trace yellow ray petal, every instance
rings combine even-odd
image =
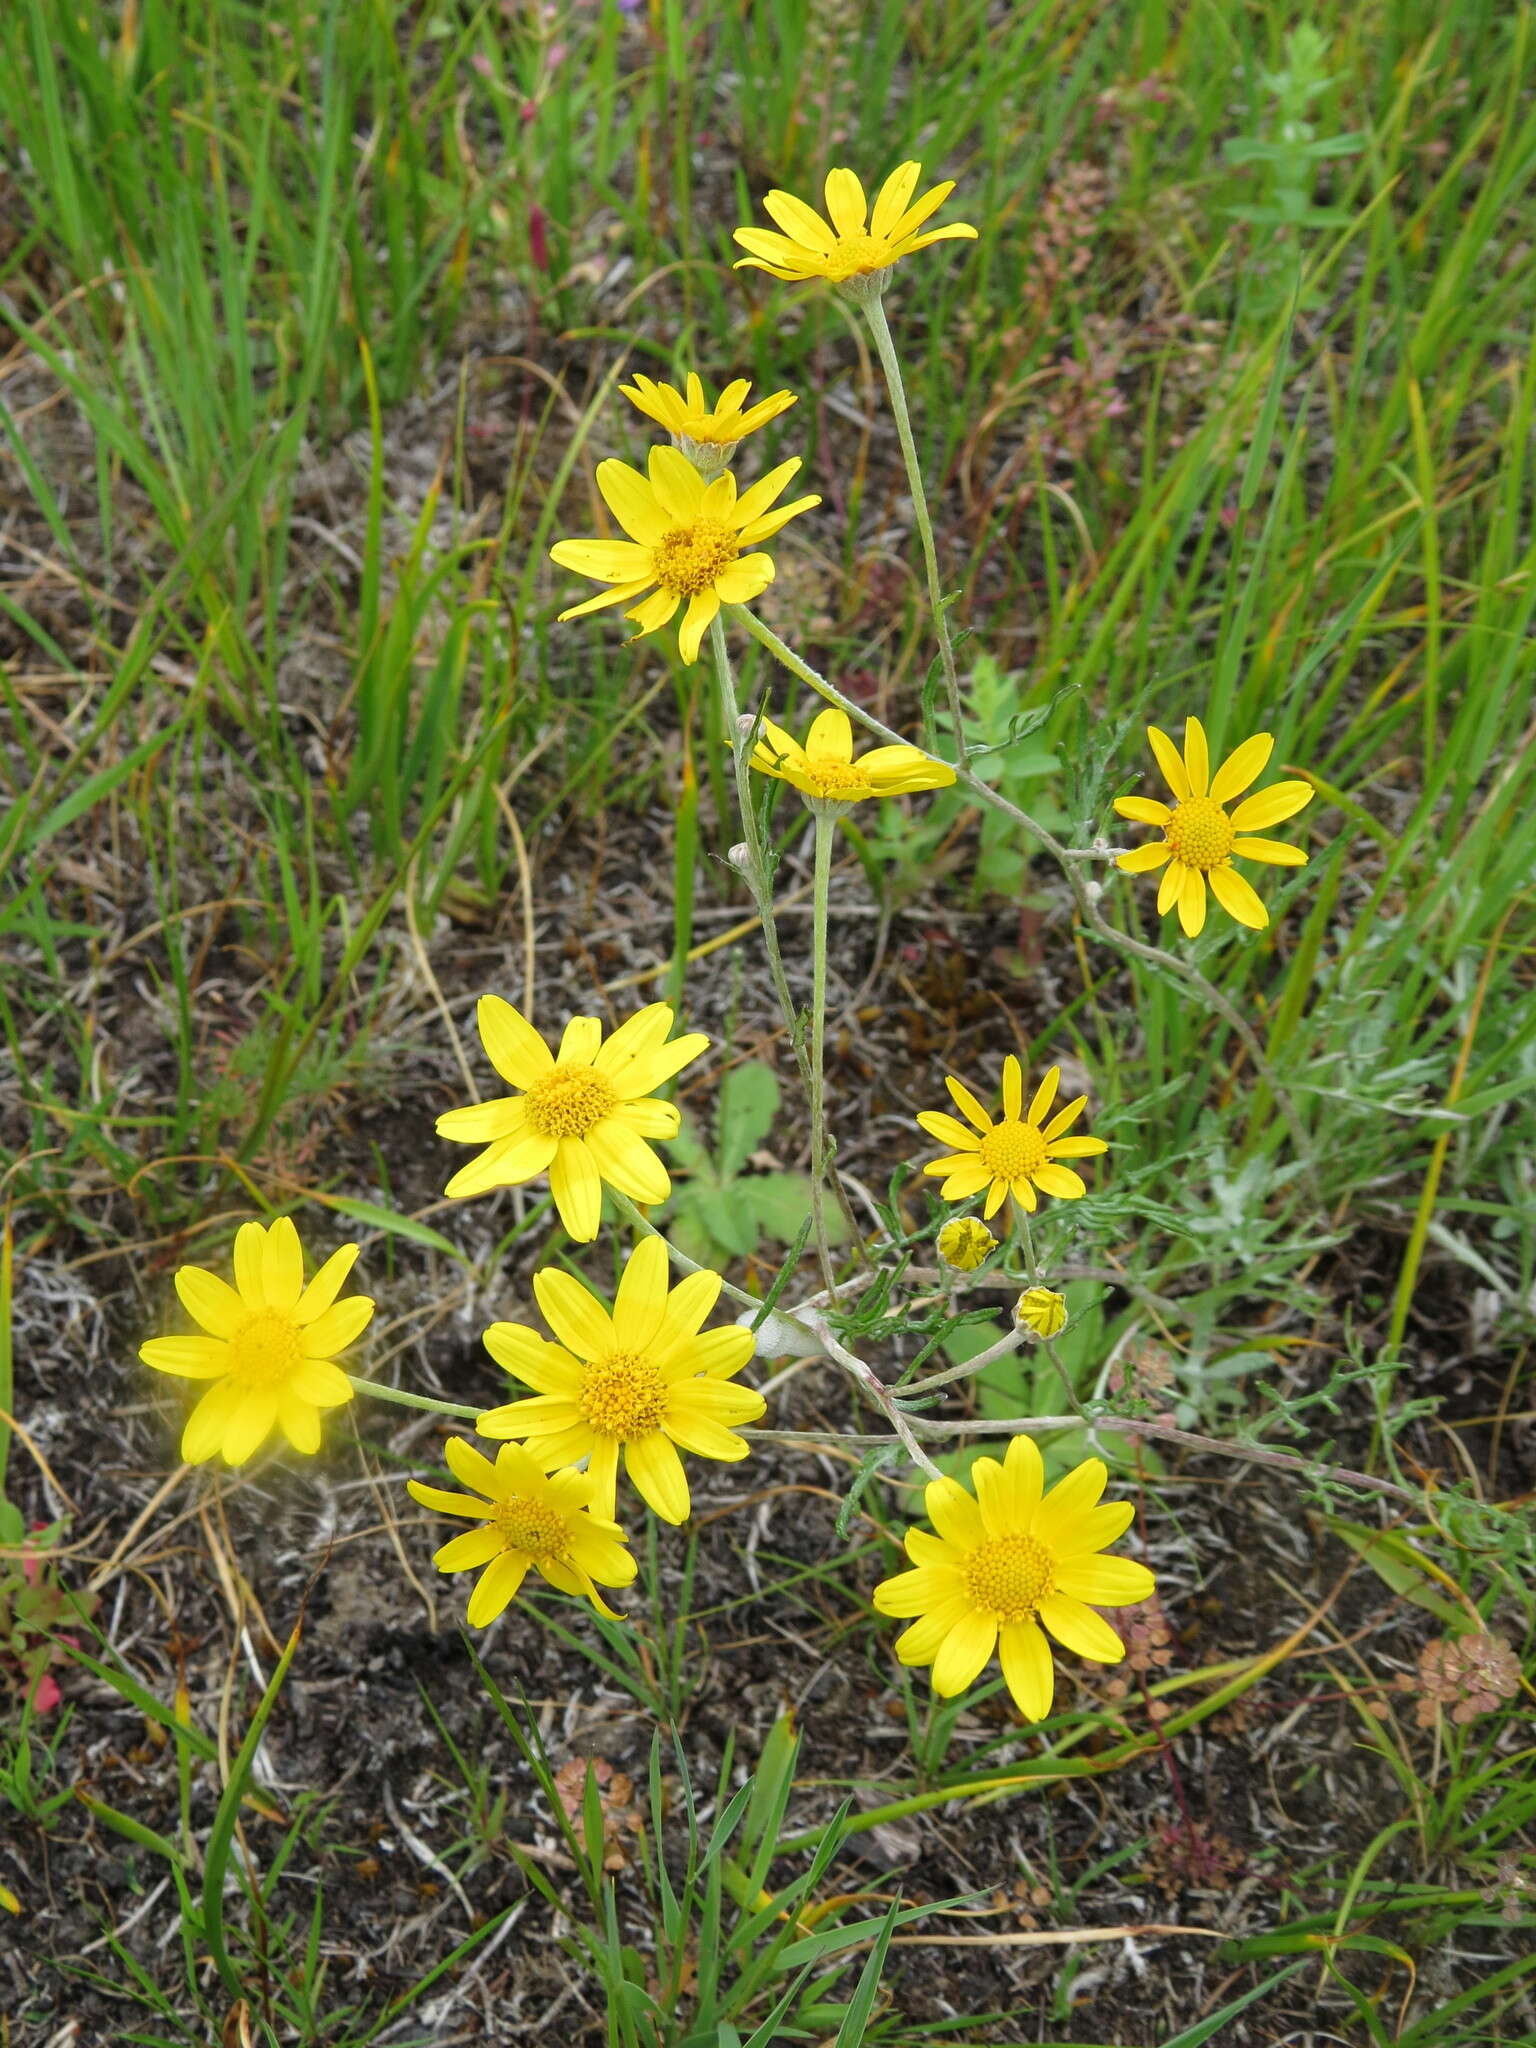
[[[1165,826],[1172,815],[1170,807],[1157,800],[1136,796],[1123,796],[1115,799],[1113,807],[1118,815],[1129,820],[1157,826]]]
[[[1204,878],[1199,870],[1191,868],[1186,870],[1178,901],[1178,913],[1184,933],[1190,937],[1198,936],[1205,922],[1207,905]]]
[[[835,242],[835,234],[828,224],[811,207],[794,195],[782,190],[774,190],[765,195],[763,208],[784,232],[791,242],[822,255],[829,254]],[[737,238],[746,247],[745,234],[764,231],[737,230]]]
[[[1242,801],[1231,813],[1231,823],[1238,833],[1261,832],[1300,811],[1311,801],[1315,793],[1311,784],[1297,779],[1279,783]]]
[[[665,514],[647,478],[618,459],[610,458],[596,465],[595,478],[599,491],[622,529],[635,542],[648,549],[659,545],[671,528],[672,523]]]
[[[1192,715],[1186,722],[1184,749],[1184,759],[1192,797],[1202,797],[1207,794],[1209,785],[1209,758],[1207,741],[1202,722]]]
[[[1039,1126],[1049,1111],[1056,1095],[1060,1079],[1060,1068],[1056,1064],[1047,1070],[1031,1100],[1027,1120],[1029,1124]]]
[[[1229,866],[1211,869],[1209,880],[1212,890],[1221,906],[1239,923],[1251,929],[1263,930],[1269,922],[1268,913],[1262,901],[1247,880],[1234,869]]]
[[[871,235],[877,240],[885,238],[901,219],[908,206],[921,173],[921,165],[915,161],[907,161],[898,166],[884,181],[875,200],[870,226]]]
[[[1189,871],[1179,859],[1173,857],[1164,869],[1157,899],[1157,910],[1159,915],[1165,915],[1180,898],[1184,882]]]
[[[679,654],[684,664],[691,664],[697,660],[703,635],[720,610],[720,600],[713,587],[699,592],[691,598],[679,631]]]
[[[1181,755],[1168,735],[1155,726],[1148,726],[1147,731],[1149,743],[1163,775],[1176,799],[1183,802],[1191,793],[1189,781]]]
[[[1234,838],[1231,851],[1234,855],[1280,866],[1299,866],[1308,864],[1309,856],[1304,850],[1288,843],[1265,838],[1239,836]]]
[[[1031,1620],[1004,1624],[1000,1632],[999,1655],[1004,1677],[1011,1695],[1021,1714],[1028,1720],[1041,1721],[1049,1715],[1054,1691],[1054,1669],[1048,1644],[1038,1626]]]
[[[861,182],[850,168],[832,168],[826,175],[824,193],[828,214],[839,237],[851,237],[864,234],[868,208],[866,198]]]
[[[1255,781],[1267,766],[1274,744],[1273,735],[1259,732],[1246,740],[1229,755],[1213,779],[1210,792],[1213,801],[1223,805],[1230,803]]]

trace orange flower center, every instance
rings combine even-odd
[[[1189,867],[1204,872],[1225,864],[1230,854],[1235,835],[1231,822],[1223,808],[1209,797],[1192,797],[1176,805],[1165,829],[1166,838],[1176,857]]]
[[[1031,1124],[1006,1119],[995,1126],[979,1143],[979,1157],[992,1176],[1010,1181],[1034,1176],[1047,1161],[1046,1145],[1041,1131]]]
[[[652,568],[658,584],[672,594],[690,598],[711,587],[727,567],[739,558],[739,534],[716,518],[701,518],[691,525],[671,530],[652,551]]]
[[[583,1373],[580,1401],[581,1413],[596,1436],[626,1442],[653,1434],[667,1417],[667,1386],[658,1368],[643,1354],[619,1351],[589,1363]]]
[[[506,1550],[522,1552],[538,1564],[564,1556],[568,1548],[568,1534],[565,1515],[546,1503],[514,1496],[497,1505],[490,1523],[501,1533]]]
[[[874,795],[873,786],[866,770],[858,764],[824,760],[807,759],[806,775],[820,797],[850,802]]]
[[[1009,1535],[983,1542],[966,1560],[962,1572],[967,1594],[975,1606],[993,1615],[1001,1623],[1026,1620],[1054,1588],[1054,1559],[1044,1545],[1029,1535]]]
[[[866,233],[838,236],[833,250],[826,260],[828,278],[842,280],[855,275],[868,274],[888,266],[892,260],[889,246]]]
[[[230,1372],[247,1389],[265,1389],[283,1385],[302,1360],[300,1329],[290,1316],[274,1310],[262,1310],[248,1318],[229,1341]]]
[[[528,1125],[542,1138],[583,1137],[614,1110],[619,1097],[606,1077],[591,1066],[561,1064],[533,1086],[524,1099]]]

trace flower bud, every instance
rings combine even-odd
[[[1054,1337],[1064,1328],[1068,1318],[1066,1304],[1062,1295],[1049,1289],[1037,1286],[1026,1291],[1015,1305],[1015,1318],[1041,1339]]]
[[[973,1217],[951,1219],[938,1232],[937,1247],[941,1260],[955,1269],[968,1272],[976,1270],[994,1250],[997,1241],[993,1233],[983,1221]]]

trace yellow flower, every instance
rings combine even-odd
[[[481,1627],[496,1618],[517,1594],[530,1567],[559,1591],[587,1598],[605,1617],[618,1618],[595,1588],[627,1586],[636,1577],[636,1562],[617,1523],[592,1512],[593,1486],[590,1477],[569,1468],[548,1473],[524,1448],[512,1443],[503,1445],[493,1463],[465,1439],[449,1439],[444,1454],[453,1475],[473,1493],[452,1492],[413,1480],[407,1483],[411,1496],[427,1508],[482,1524],[453,1537],[434,1553],[434,1563],[442,1573],[485,1567],[468,1602],[467,1621]]]
[[[912,203],[922,165],[911,161],[901,164],[883,183],[866,223],[868,208],[864,190],[853,170],[836,168],[827,173],[824,191],[829,223],[801,200],[780,189],[767,193],[764,208],[784,233],[749,227],[734,230],[735,241],[750,252],[735,267],[757,267],[784,281],[825,278],[837,283],[883,271],[901,258],[928,244],[954,238],[976,239],[977,229],[960,222],[919,234],[922,224],[941,206],[954,188],[952,180],[943,182]]]
[[[893,744],[871,749],[855,762],[851,722],[839,707],[824,709],[812,722],[803,748],[789,733],[765,717],[761,722],[763,735],[753,751],[752,765],[767,775],[785,780],[811,800],[845,803],[949,786],[955,782],[955,769],[906,744]]]
[[[780,464],[739,496],[734,475],[726,470],[707,483],[681,452],[669,446],[650,450],[647,477],[618,460],[604,460],[595,471],[598,489],[629,540],[563,540],[550,549],[555,563],[616,587],[558,614],[562,621],[652,592],[624,615],[637,625],[637,638],[665,626],[685,600],[687,607],[679,632],[679,650],[686,664],[696,660],[702,636],[723,603],[745,603],[758,596],[774,578],[774,562],[764,553],[741,553],[779,531],[794,516],[822,502],[815,494],[769,509],[800,465],[798,457]]]
[[[955,1478],[934,1479],[926,1488],[925,1509],[938,1534],[909,1528],[904,1547],[916,1568],[884,1581],[873,1593],[875,1609],[888,1616],[919,1619],[896,1640],[897,1655],[905,1666],[932,1665],[931,1685],[944,1698],[966,1691],[997,1651],[1008,1690],[1024,1717],[1038,1722],[1050,1713],[1055,1681],[1051,1653],[1040,1624],[1070,1650],[1099,1663],[1121,1661],[1125,1644],[1094,1606],[1120,1607],[1148,1599],[1156,1586],[1152,1572],[1133,1560],[1098,1555],[1125,1531],[1135,1516],[1132,1502],[1098,1505],[1108,1476],[1104,1462],[1093,1458],[1077,1466],[1044,1495],[1042,1457],[1029,1437],[1014,1436],[1003,1462],[982,1455],[970,1467],[975,1496]]]
[[[923,1165],[925,1175],[946,1175],[941,1192],[945,1200],[967,1199],[987,1189],[984,1215],[990,1218],[1010,1193],[1031,1213],[1037,1209],[1036,1190],[1065,1200],[1084,1196],[1086,1185],[1076,1172],[1058,1163],[1061,1159],[1093,1156],[1109,1150],[1105,1140],[1065,1135],[1086,1105],[1086,1095],[1075,1098],[1046,1123],[1059,1083],[1059,1067],[1049,1069],[1024,1114],[1022,1068],[1016,1056],[1008,1055],[1003,1069],[1003,1120],[995,1124],[975,1096],[953,1076],[945,1077],[949,1093],[975,1128],[974,1132],[945,1112],[919,1112],[917,1120],[925,1131],[951,1147],[951,1154]]]
[[[1027,1290],[1015,1305],[1015,1318],[1042,1339],[1054,1337],[1064,1328],[1068,1319],[1066,1304],[1063,1295],[1046,1288],[1037,1286]]]
[[[576,1241],[591,1242],[598,1234],[604,1181],[637,1203],[664,1202],[671,1192],[670,1176],[645,1141],[675,1137],[681,1120],[676,1105],[654,1098],[653,1092],[710,1045],[706,1034],[692,1033],[667,1042],[675,1013],[663,1003],[638,1010],[604,1042],[600,1020],[584,1016],[569,1020],[556,1055],[512,1004],[488,995],[477,1004],[477,1020],[484,1049],[499,1075],[523,1093],[449,1111],[436,1121],[439,1136],[488,1148],[451,1178],[444,1193],[458,1199],[525,1182],[546,1172],[562,1225]]]
[[[314,1454],[320,1447],[319,1410],[341,1406],[353,1398],[352,1382],[331,1360],[358,1337],[374,1315],[374,1301],[364,1296],[335,1300],[357,1256],[356,1243],[337,1249],[305,1288],[303,1252],[295,1225],[285,1216],[268,1228],[253,1222],[241,1226],[234,1245],[234,1287],[203,1269],[186,1265],[175,1273],[175,1288],[185,1308],[206,1334],[153,1339],[140,1347],[140,1359],[154,1369],[188,1379],[216,1381],[191,1411],[181,1442],[181,1458],[188,1463],[204,1462],[220,1451],[230,1467],[248,1461],[278,1423],[295,1450]]]
[[[968,1217],[952,1219],[941,1228],[937,1237],[937,1247],[942,1260],[959,1271],[973,1271],[978,1269],[995,1248],[997,1240],[993,1232],[980,1220]]]
[[[729,448],[797,403],[796,395],[782,390],[743,409],[751,387],[748,380],[738,379],[725,386],[714,406],[709,406],[700,377],[690,372],[686,378],[686,396],[668,383],[658,383],[637,372],[632,383],[618,388],[639,410],[682,441]]]
[[[1198,718],[1187,719],[1183,758],[1170,738],[1155,726],[1147,729],[1152,750],[1176,800],[1173,807],[1142,797],[1119,797],[1113,806],[1121,817],[1163,828],[1165,837],[1117,856],[1117,866],[1130,873],[1144,873],[1166,865],[1156,904],[1161,916],[1177,905],[1182,928],[1190,938],[1200,934],[1206,917],[1206,881],[1223,908],[1238,922],[1252,929],[1265,929],[1269,915],[1255,890],[1231,865],[1233,855],[1283,867],[1307,864],[1308,854],[1289,843],[1244,835],[1259,832],[1301,811],[1315,794],[1311,785],[1301,780],[1284,781],[1245,799],[1229,815],[1224,808],[1264,772],[1274,744],[1272,734],[1258,733],[1234,750],[1211,778],[1206,736]]]
[[[636,1246],[621,1279],[612,1312],[575,1277],[549,1268],[534,1275],[534,1288],[540,1309],[559,1341],[552,1344],[521,1324],[499,1323],[485,1331],[485,1348],[506,1371],[537,1394],[483,1414],[475,1425],[482,1436],[524,1439],[535,1456],[549,1463],[588,1458],[596,1512],[613,1514],[620,1452],[628,1476],[650,1507],[667,1523],[683,1523],[690,1511],[689,1488],[677,1450],[732,1463],[748,1456],[749,1446],[732,1429],[762,1417],[766,1403],[756,1391],[729,1383],[754,1353],[754,1335],[740,1325],[699,1332],[720,1293],[721,1276],[704,1270],[690,1274],[668,1292],[666,1246],[650,1236]]]

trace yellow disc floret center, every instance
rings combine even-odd
[[[300,1330],[291,1317],[276,1310],[262,1310],[244,1322],[229,1341],[230,1371],[245,1386],[252,1389],[276,1387],[285,1383],[302,1358]]]
[[[565,1516],[549,1504],[513,1495],[496,1507],[491,1523],[502,1535],[506,1549],[522,1553],[539,1564],[562,1556],[568,1548],[568,1534]]]
[[[524,1102],[528,1124],[541,1138],[583,1137],[614,1110],[619,1097],[606,1077],[590,1066],[559,1064],[529,1090]]]
[[[1166,839],[1177,858],[1189,867],[1205,872],[1224,864],[1230,855],[1235,835],[1230,819],[1220,805],[1208,797],[1191,797],[1176,806],[1165,828]]]
[[[653,548],[652,569],[659,586],[678,596],[691,598],[712,586],[718,578],[739,556],[739,535],[718,519],[704,518],[670,532]]]
[[[667,1386],[658,1368],[644,1354],[620,1351],[589,1363],[584,1370],[580,1400],[581,1413],[596,1436],[626,1442],[655,1433],[667,1414]]]
[[[845,801],[854,801],[873,795],[873,787],[867,771],[857,764],[811,759],[806,764],[806,777],[820,797]]]
[[[1032,1176],[1048,1161],[1045,1141],[1038,1127],[1022,1122],[1006,1120],[995,1126],[979,1143],[979,1157],[992,1176],[1011,1181]]]
[[[890,265],[891,253],[887,244],[863,233],[839,236],[832,251],[826,260],[828,278],[842,280],[855,275],[871,273]]]
[[[964,1563],[963,1574],[966,1592],[975,1606],[992,1614],[1000,1622],[1017,1622],[1029,1617],[1054,1588],[1054,1561],[1049,1551],[1035,1538],[1025,1535],[1009,1535],[983,1542]]]

